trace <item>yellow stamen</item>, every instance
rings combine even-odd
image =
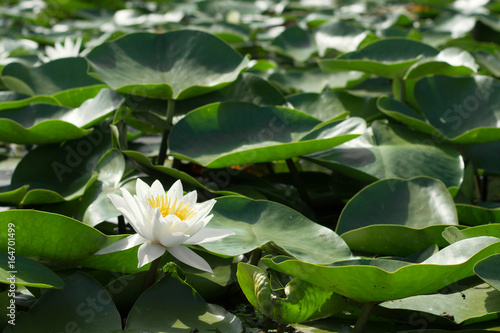
[[[196,213],[193,207],[189,203],[185,203],[181,200],[177,206],[177,198],[172,202],[171,198],[165,195],[157,195],[147,199],[147,203],[154,209],[159,208],[162,215],[164,217],[170,214],[176,215],[181,220],[186,220],[195,217]]]

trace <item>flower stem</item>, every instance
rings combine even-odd
[[[125,234],[127,232],[126,229],[125,219],[124,219],[123,215],[119,215],[121,216],[118,216],[118,233],[121,234]]]
[[[277,332],[278,333],[284,333],[285,329],[287,325],[282,323],[278,323]]]
[[[259,248],[258,248],[254,250],[253,251],[250,258],[250,265],[257,266],[262,254],[262,250]]]
[[[311,201],[307,193],[304,183],[303,183],[295,164],[291,158],[290,159],[286,159],[286,163],[291,174],[296,188],[297,188],[300,197],[307,205],[311,206]]]
[[[161,260],[161,255],[160,257],[156,259],[152,262],[143,286],[142,291],[143,292],[153,285],[155,282],[159,265]]]
[[[168,129],[165,130],[163,134],[159,152],[158,157],[156,163],[158,165],[163,165],[167,155],[168,142],[168,138],[171,130],[173,117],[175,112],[175,100],[168,100],[168,103],[166,119]]]
[[[373,309],[378,303],[379,302],[368,302],[363,304],[362,310],[360,315],[357,320],[355,326],[352,331],[352,333],[362,333],[364,330],[369,319],[371,313]]]

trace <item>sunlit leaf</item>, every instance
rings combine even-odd
[[[235,80],[239,74],[248,64],[248,59],[242,57],[229,46],[219,39],[208,33],[192,30],[182,30],[159,34],[140,32],[127,35],[114,41],[102,44],[93,49],[87,57],[91,67],[91,73],[105,82],[114,90],[123,93],[153,98],[170,99],[183,99],[203,94],[220,88]]]

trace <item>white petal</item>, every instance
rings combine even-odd
[[[166,250],[166,248],[160,245],[152,243],[148,241],[141,245],[141,246],[138,251],[138,268],[142,267],[143,266],[148,263],[153,261],[162,255]]]
[[[129,223],[130,223],[133,228],[137,233],[137,225],[134,214],[130,212],[130,208],[124,198],[115,194],[109,194],[108,196],[118,211],[120,211],[127,221]]]
[[[192,191],[188,193],[182,198],[182,200],[183,202],[189,204],[189,205],[194,207],[196,203],[197,199],[197,193],[196,191]]]
[[[193,267],[213,274],[213,272],[209,264],[204,259],[194,252],[188,248],[182,245],[170,248],[167,249],[170,254],[180,261],[188,265]]]
[[[180,180],[177,180],[171,187],[168,191],[166,195],[174,199],[182,200],[183,195],[183,191],[182,184]]]
[[[144,220],[146,225],[147,223],[147,227],[144,230],[143,236],[148,239],[151,240],[155,239],[154,234],[155,236],[155,228],[159,223],[160,225],[161,212],[157,209],[153,209],[152,207],[148,206],[144,208]]]
[[[186,234],[194,235],[196,234],[206,226],[212,218],[213,216],[213,214],[212,214],[203,219],[198,221],[192,225],[187,229],[185,231]]]
[[[171,233],[165,233],[160,235],[159,238],[160,243],[164,246],[168,248],[170,247],[174,247],[180,245],[190,238],[189,235],[187,235],[181,232],[175,232]]]
[[[235,233],[229,230],[223,229],[207,228],[203,228],[197,233],[186,241],[183,243],[189,245],[193,245],[205,243],[215,241],[226,237],[231,235],[235,235]]]
[[[104,254],[120,251],[128,249],[143,243],[147,241],[147,239],[145,239],[141,236],[139,234],[135,234],[120,240],[114,243],[107,247],[96,252],[95,254],[99,255]]]
[[[159,180],[155,180],[150,188],[148,197],[150,197],[157,196],[157,195],[161,196],[165,195],[165,191],[160,181]]]
[[[198,218],[200,219],[205,218],[205,216],[209,214],[213,207],[216,203],[217,201],[213,199],[200,203],[196,204],[195,207],[197,214]]]
[[[129,210],[133,215],[134,216],[137,229],[133,228],[138,232],[144,234],[146,228],[150,228],[147,221],[145,221],[145,217],[142,213],[135,199],[128,191],[123,188],[121,188],[122,195],[126,202],[129,208]]]
[[[136,194],[139,199],[144,202],[146,202],[147,198],[149,198],[149,193],[150,187],[143,181],[139,178],[137,178],[136,183]]]

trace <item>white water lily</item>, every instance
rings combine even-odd
[[[66,36],[64,43],[56,42],[54,47],[50,46],[45,46],[45,52],[46,56],[41,56],[41,60],[46,63],[52,60],[63,58],[72,57],[76,57],[80,56],[80,50],[82,42],[82,38],[79,36],[75,42],[70,38]]]
[[[114,205],[123,215],[137,233],[114,243],[106,248],[100,250],[95,254],[104,254],[128,249],[141,244],[138,251],[138,268],[160,257],[167,251],[173,256],[182,262],[198,269],[212,273],[210,265],[203,258],[184,245],[195,245],[217,240],[233,234],[231,231],[205,227],[214,215],[208,215],[216,201],[212,199],[201,203],[196,203],[197,193],[193,191],[183,195],[181,180],[176,181],[166,194],[161,183],[157,179],[150,188],[143,180],[137,179],[136,186],[136,195],[132,196],[127,190],[121,188],[122,196],[112,194],[108,195]]]

